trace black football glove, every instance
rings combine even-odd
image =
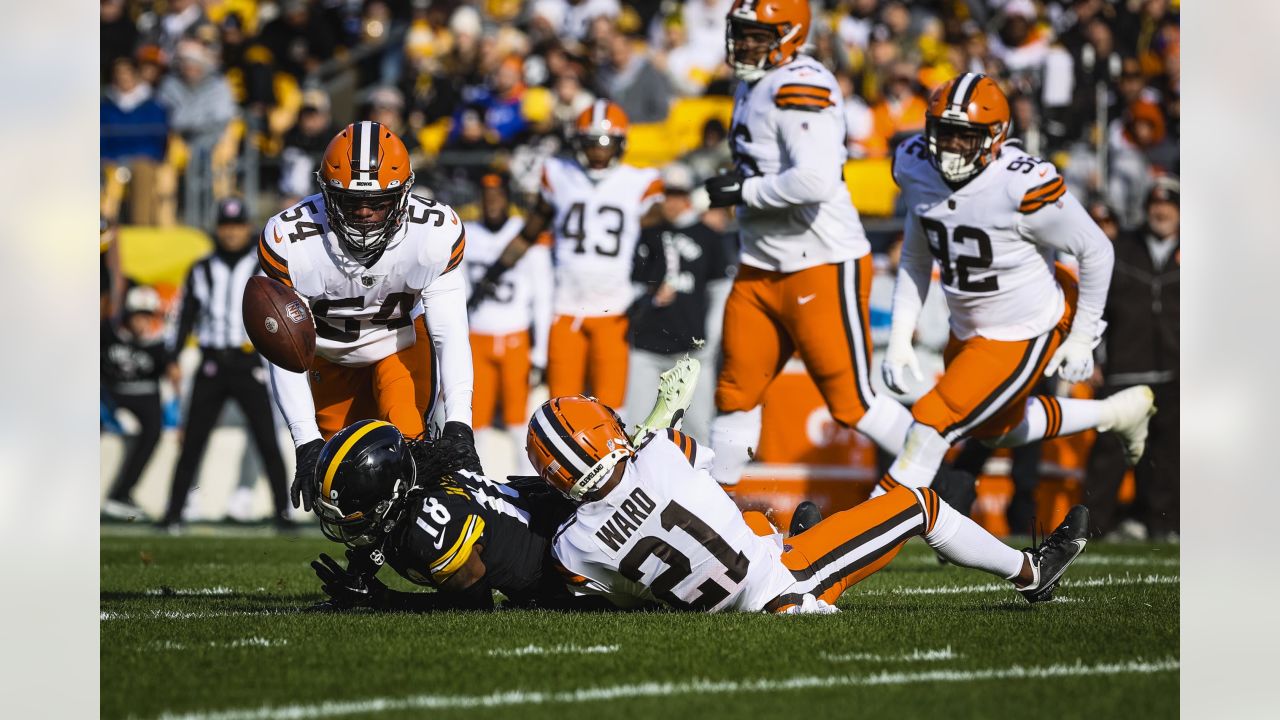
[[[477,474],[484,474],[481,466],[475,446],[474,435],[472,429],[464,423],[457,421],[450,421],[445,424],[436,442],[437,451],[446,461],[446,465],[467,470]]]
[[[388,588],[375,577],[363,575],[343,568],[341,564],[323,552],[317,561],[312,561],[311,566],[322,583],[322,589],[330,598],[328,603],[338,608],[345,609],[369,606]]]
[[[321,451],[324,445],[324,440],[318,439],[306,443],[296,448],[296,467],[295,476],[291,489],[291,497],[294,508],[302,507],[304,511],[311,512],[316,489],[314,479]]]
[[[743,204],[743,176],[736,170],[709,178],[705,183],[705,188],[709,196],[711,207],[725,207]]]

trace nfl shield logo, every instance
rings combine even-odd
[[[378,283],[382,276],[369,275],[365,275],[360,278],[361,284],[366,288],[371,288]]]
[[[294,300],[287,304],[285,308],[285,313],[290,320],[296,324],[304,322],[307,318],[307,311],[302,300]]]

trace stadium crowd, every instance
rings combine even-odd
[[[486,177],[503,176],[517,209],[535,200],[543,161],[568,149],[568,127],[598,97],[618,102],[633,124],[627,161],[663,167],[668,190],[687,200],[667,217],[733,247],[732,214],[709,208],[700,183],[731,165],[726,118],[735,80],[725,62],[725,18],[732,0],[625,2],[614,0],[443,0],[101,0],[104,401],[111,408],[131,405],[111,400],[126,352],[112,348],[133,339],[151,359],[164,355],[153,347],[159,324],[112,322],[139,314],[164,315],[151,295],[132,292],[111,240],[125,227],[193,227],[213,234],[222,198],[242,197],[254,225],[316,190],[313,172],[333,133],[356,119],[373,119],[398,133],[409,149],[417,179],[414,190],[458,207],[465,221],[478,219]],[[1180,106],[1178,1],[1174,0],[827,0],[815,3],[808,52],[834,72],[843,91],[850,163],[881,170],[870,181],[893,189],[886,163],[898,141],[924,128],[926,100],[934,89],[961,71],[982,72],[997,80],[1011,101],[1015,136],[1029,153],[1051,159],[1117,246],[1107,341],[1100,362],[1093,389],[1106,394],[1138,382],[1165,384],[1150,454],[1160,456],[1159,467],[1140,469],[1136,521],[1101,517],[1101,528],[1134,535],[1177,533],[1177,228]],[[877,283],[890,283],[904,208],[896,206],[879,218],[859,204],[877,253]],[[714,363],[718,281],[726,268],[700,267],[695,307],[706,307],[710,365]],[[1101,456],[1090,463],[1085,495],[1115,498],[1116,462]],[[117,490],[135,483],[147,459],[131,455]],[[660,358],[686,349],[650,345],[638,350]],[[149,404],[145,447],[155,447],[155,413]],[[887,315],[873,311],[873,333],[887,329]],[[695,138],[673,142],[693,117]],[[940,368],[944,332],[932,347]],[[653,275],[641,258],[638,281]],[[930,345],[924,320],[916,341]]]

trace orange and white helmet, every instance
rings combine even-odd
[[[955,185],[964,183],[976,176],[996,158],[1007,136],[1010,120],[1010,108],[1007,98],[995,82],[984,74],[966,73],[946,82],[934,92],[929,102],[926,117],[926,133],[930,161],[947,182]]]
[[[526,448],[529,459],[543,480],[574,501],[581,501],[607,481],[617,464],[635,453],[620,419],[612,409],[592,398],[578,395],[554,398],[544,403],[533,415],[529,423]]]
[[[331,140],[323,156],[317,178],[320,184],[329,225],[356,258],[364,259],[379,253],[399,228],[406,212],[409,193],[414,181],[408,150],[402,140],[386,126],[373,121],[362,121],[347,126]]]
[[[609,100],[597,99],[579,115],[575,123],[573,142],[580,165],[593,179],[597,179],[617,164],[625,151],[626,137],[629,126],[628,117],[619,105]],[[613,148],[605,160],[594,160],[587,154],[590,148]],[[600,156],[604,153],[592,153]]]
[[[806,42],[810,27],[811,12],[808,0],[734,0],[727,16],[726,37],[726,57],[736,77],[747,82],[756,82],[769,70],[791,61]],[[766,29],[774,38],[765,53],[753,63],[739,58],[744,29]]]

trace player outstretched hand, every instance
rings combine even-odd
[[[374,577],[362,577],[360,573],[351,572],[327,554],[322,553],[317,561],[312,561],[311,566],[322,583],[322,589],[330,598],[330,603],[339,608],[349,608],[367,605],[387,587]]]
[[[922,381],[923,377],[916,354],[913,348],[909,343],[905,344],[890,342],[882,366],[882,375],[886,384],[890,389],[899,394],[904,394],[912,387],[907,381],[908,371],[917,382]]]
[[[1074,383],[1083,382],[1091,377],[1093,370],[1093,342],[1087,338],[1069,335],[1052,356],[1045,369],[1045,377],[1052,377],[1056,370],[1064,380]]]

